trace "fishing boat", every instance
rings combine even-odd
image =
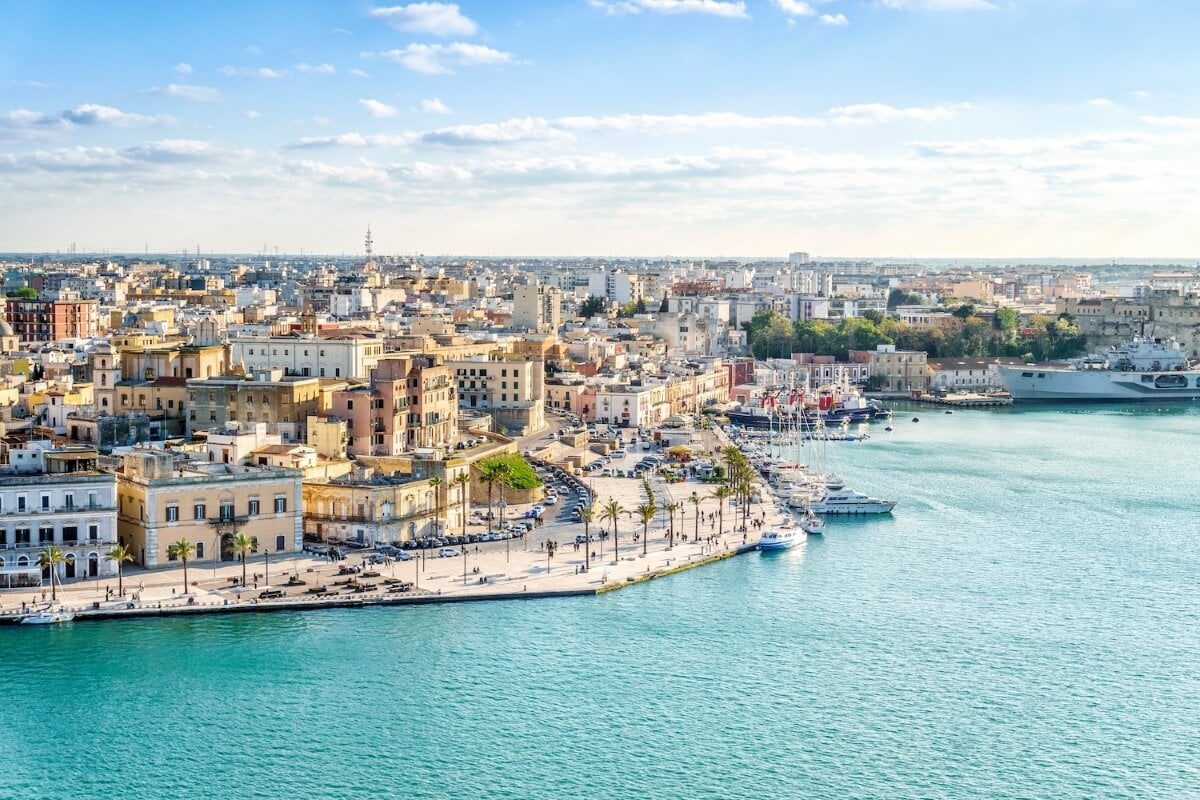
[[[74,614],[66,611],[56,611],[48,609],[30,614],[24,617],[20,620],[20,624],[39,625],[59,624],[72,621],[74,618]]]

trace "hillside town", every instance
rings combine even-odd
[[[317,548],[437,546],[451,531],[492,530],[494,482],[487,464],[513,456],[571,474],[589,474],[624,443],[622,431],[661,447],[694,442],[694,431],[785,380],[805,392],[842,384],[893,397],[1000,390],[995,366],[1075,357],[1140,334],[1176,338],[1193,358],[1200,349],[1200,274],[1195,269],[962,266],[818,261],[801,252],[770,261],[436,259],[376,256],[370,233],[359,257],[27,257],[4,262],[5,302],[0,341],[0,588],[28,588],[58,583],[113,578],[125,563],[147,570],[196,563],[244,562],[248,551],[284,558]],[[511,485],[512,504],[537,500]],[[40,555],[50,546],[61,553],[50,565]]]

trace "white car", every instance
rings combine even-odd
[[[543,500],[544,505],[555,505],[557,502],[557,495],[547,495]]]
[[[458,557],[460,554],[457,549],[450,547],[444,547],[438,550],[438,557],[443,558]]]

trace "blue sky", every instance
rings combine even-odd
[[[830,256],[1185,256],[1194,251],[1200,136],[1198,3],[1133,0],[554,0],[464,2],[458,4],[341,2],[224,4],[34,3],[7,6],[0,36],[0,249],[55,250],[76,242],[86,249],[254,251],[354,251],[370,221],[380,251],[467,254],[781,255],[795,248]]]

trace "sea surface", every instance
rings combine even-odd
[[[545,798],[1197,798],[1200,789],[1200,410],[1092,407],[975,411],[905,410],[888,433],[875,424],[868,442],[829,444],[828,465],[857,489],[901,500],[893,518],[830,522],[828,534],[784,554],[751,555],[597,598],[67,625],[60,629],[0,627],[0,798]]]

